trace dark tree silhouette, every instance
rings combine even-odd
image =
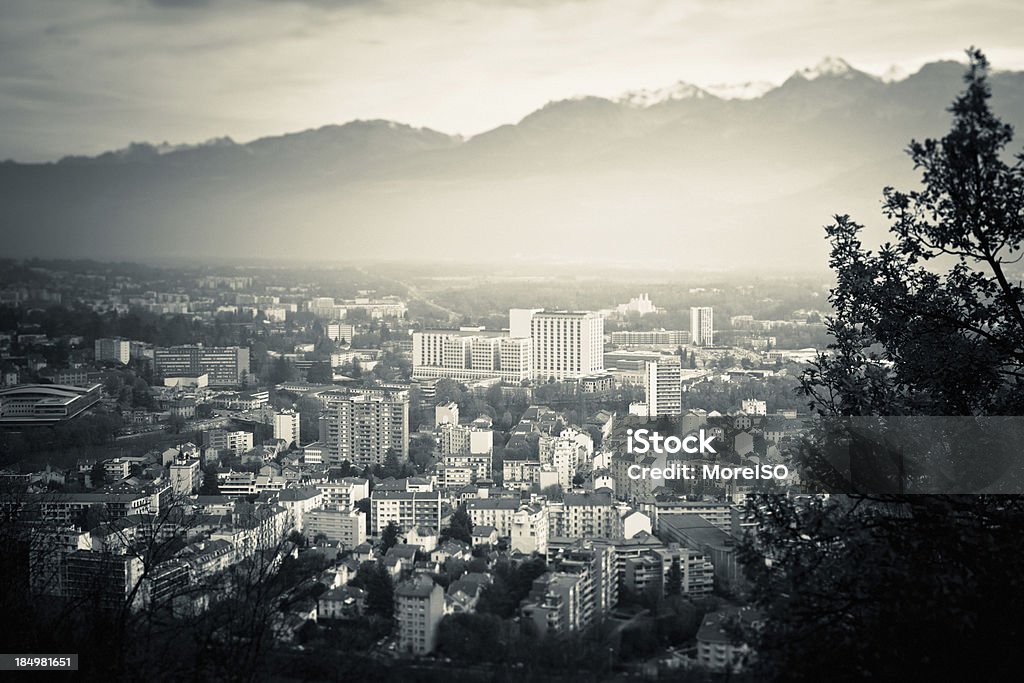
[[[396,524],[392,521],[387,524],[387,525],[382,532],[381,539],[381,549],[382,553],[386,553],[391,548],[397,544],[399,530]]]
[[[989,110],[988,62],[980,51],[971,49],[965,90],[952,105],[953,129],[942,139],[911,143],[908,152],[922,174],[922,189],[908,193],[885,189],[885,208],[895,240],[873,253],[860,244],[860,226],[842,215],[828,229],[837,281],[830,298],[836,313],[826,322],[836,341],[802,378],[801,390],[821,419],[803,448],[808,472],[821,483],[830,483],[819,454],[838,438],[850,436],[842,418],[856,416],[1018,415],[1024,399],[1020,380],[1024,358],[1024,323],[1021,286],[1011,282],[1004,269],[1016,260],[1024,234],[1024,161],[1008,164],[1004,152],[1013,132]],[[1024,529],[1024,498],[1017,496],[855,495],[822,500],[760,495],[749,498],[747,508],[758,530],[740,545],[754,603],[764,612],[764,627],[746,634],[758,651],[753,674],[760,681],[951,679],[980,674],[994,680],[1015,677],[1019,667],[1013,645],[1021,638],[1021,626],[1005,619],[1007,605],[1024,603],[1024,557],[1018,548]]]
[[[817,412],[842,415],[936,415],[1019,414],[1024,405],[1021,364],[1024,360],[1024,290],[1007,275],[1006,266],[1018,262],[1024,233],[1024,158],[1019,153],[1015,164],[1007,164],[1005,149],[1012,139],[1012,129],[993,114],[989,106],[988,62],[980,51],[971,49],[965,90],[952,104],[953,127],[944,138],[911,143],[908,153],[922,173],[922,189],[907,193],[886,187],[884,205],[895,240],[874,252],[864,248],[859,237],[861,226],[842,215],[826,230],[832,243],[831,264],[838,281],[829,298],[836,312],[826,323],[836,340],[830,357],[822,357],[803,377],[803,388]]]

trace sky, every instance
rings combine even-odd
[[[99,0],[0,0],[0,159],[47,161],[69,154],[94,154],[139,142],[194,143],[225,135],[239,141],[359,119],[387,119],[467,136],[516,121],[550,101],[584,94],[613,97],[631,89],[664,87],[680,80],[701,85],[755,81],[780,83],[794,71],[834,54],[865,71],[879,74],[895,64],[910,72],[935,59],[960,59],[966,46],[981,46],[997,69],[1024,69],[1024,3],[1015,0]]]

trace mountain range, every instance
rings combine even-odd
[[[0,163],[0,215],[5,255],[151,260],[188,258],[205,261],[235,258],[339,260],[384,259],[483,261],[550,260],[553,268],[586,268],[612,261],[693,269],[822,269],[828,253],[821,228],[835,213],[850,213],[880,239],[885,229],[879,206],[883,186],[911,187],[917,179],[904,150],[911,139],[942,135],[949,128],[948,106],[962,86],[963,64],[932,62],[908,77],[875,77],[832,57],[813,68],[798,71],[777,87],[759,83],[701,88],[683,83],[658,91],[633,91],[618,98],[578,97],[550,103],[519,121],[467,139],[389,121],[357,121],[241,143],[225,138],[183,146],[139,144],[93,157],[66,157],[50,164]],[[994,110],[1019,130],[1024,123],[1024,72],[995,72],[991,77]]]

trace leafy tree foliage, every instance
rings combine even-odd
[[[1018,258],[1024,228],[1024,159],[1010,165],[1004,153],[1013,132],[989,110],[988,64],[981,52],[971,49],[965,90],[952,105],[953,126],[945,138],[911,143],[908,153],[923,173],[921,189],[907,193],[886,188],[884,205],[895,241],[872,253],[861,245],[860,226],[844,215],[828,228],[837,283],[830,298],[836,314],[826,322],[836,341],[803,377],[801,389],[822,425],[804,445],[804,460],[815,466],[817,453],[845,434],[839,416],[1017,415],[1024,401],[1020,379],[1024,348],[1021,288],[1005,272]],[[760,680],[945,680],[982,674],[990,680],[1015,677],[1018,665],[1015,649],[1022,628],[1006,614],[1006,605],[1024,603],[1024,557],[1018,549],[1024,529],[1024,496],[869,496],[860,494],[823,501],[760,495],[747,499],[758,532],[740,546],[754,602],[764,613],[764,627],[747,634],[758,650],[755,675]],[[811,468],[814,477],[824,479],[823,470]]]
[[[742,551],[756,604],[764,610],[766,628],[754,634],[757,652],[757,680],[819,681],[824,680],[949,680],[982,672],[991,680],[1014,678],[1019,665],[1015,652],[1023,632],[1018,620],[1006,618],[1007,605],[1024,604],[1024,554],[1019,552],[1019,540],[1024,532],[1024,502],[1020,498],[907,496],[896,498],[832,502],[816,500],[797,503],[781,496],[758,496],[750,507],[758,528],[758,547],[748,542]]]
[[[208,466],[204,472],[203,480],[199,492],[200,495],[219,495],[219,483],[215,466]]]
[[[466,543],[472,543],[472,523],[464,505],[460,505],[451,516],[448,526],[441,530],[439,537],[443,540],[453,539],[462,541]]]
[[[386,553],[391,548],[397,544],[399,530],[397,525],[392,521],[387,524],[387,525],[382,532],[381,541],[381,549],[382,553]]]
[[[909,192],[886,188],[884,206],[895,240],[874,252],[864,248],[860,238],[861,225],[842,215],[826,230],[832,243],[831,264],[838,281],[829,298],[836,312],[826,323],[836,340],[830,357],[821,357],[803,379],[803,389],[818,412],[841,415],[938,415],[1019,414],[1024,405],[1021,364],[1024,360],[1024,290],[1007,275],[1006,268],[1019,260],[1024,231],[1024,158],[1020,154],[1012,165],[1005,160],[1005,149],[1012,139],[1012,129],[993,114],[989,106],[988,62],[980,51],[971,50],[965,90],[952,104],[953,126],[945,138],[911,142],[908,152],[916,167],[922,170],[922,189]]]

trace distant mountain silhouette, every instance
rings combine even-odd
[[[661,91],[634,91],[617,100],[589,97],[552,102],[521,120],[468,139],[385,121],[358,121],[238,144],[226,137],[190,147],[140,144],[94,157],[68,157],[50,164],[0,163],[0,218],[6,255],[117,258],[197,257],[467,259],[570,257],[577,261],[646,260],[694,268],[825,267],[822,227],[834,213],[850,213],[881,234],[879,199],[884,185],[909,186],[916,178],[902,150],[912,138],[941,135],[949,126],[948,106],[962,85],[963,64],[934,62],[906,79],[889,82],[831,58],[767,91],[762,84],[712,88],[721,93],[738,92],[733,100],[681,83]],[[1024,72],[1003,72],[992,75],[995,110],[1019,130],[1024,122]]]

